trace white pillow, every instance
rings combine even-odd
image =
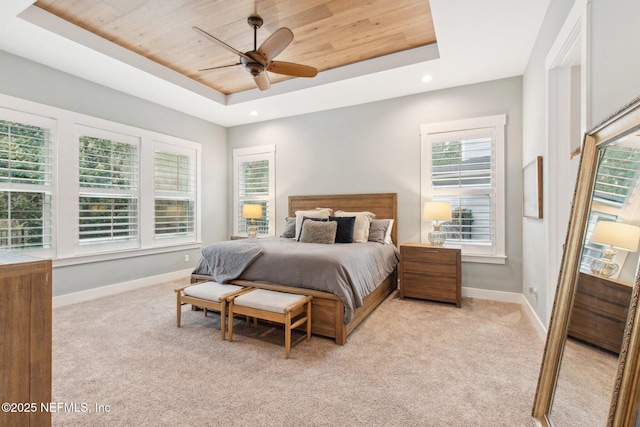
[[[354,228],[354,232],[353,239],[354,242],[368,242],[369,229],[371,220],[375,218],[375,214],[367,211],[361,212],[352,212],[338,211],[334,213],[334,216],[339,217],[356,217]]]
[[[300,211],[295,211],[296,218],[295,233],[295,237],[299,238],[301,230],[303,218],[305,217],[314,218],[324,218],[328,219],[332,213],[332,209],[328,208],[318,208],[314,210]]]
[[[392,242],[392,240],[391,235],[394,222],[394,220],[393,219],[389,219],[389,224],[386,232],[385,239],[385,243],[387,244],[391,244]]]

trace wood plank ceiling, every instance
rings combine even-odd
[[[38,0],[35,5],[74,24],[204,84],[224,94],[229,94],[255,88],[253,80],[247,71],[239,66],[203,72],[200,69],[237,63],[239,59],[228,51],[195,33],[191,28],[196,25],[242,52],[253,50],[253,30],[247,23],[247,17],[257,12],[264,20],[264,25],[258,31],[258,46],[273,32],[283,26],[292,29],[295,39],[276,59],[315,67],[322,71],[434,43],[436,39],[428,0],[144,0]],[[292,77],[268,73],[272,84]]]

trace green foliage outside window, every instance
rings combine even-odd
[[[41,127],[0,120],[0,183],[8,183],[38,186],[50,183],[50,153],[48,130]],[[44,229],[49,227],[45,212],[49,211],[49,197],[46,192],[36,191],[11,191],[7,190],[0,190],[0,249],[7,250],[49,247],[48,232]]]

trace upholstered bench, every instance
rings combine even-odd
[[[226,331],[227,299],[232,296],[238,295],[251,290],[251,288],[227,284],[222,284],[215,282],[209,281],[188,285],[175,289],[177,296],[177,327],[181,327],[181,308],[182,304],[190,304],[204,309],[205,317],[208,310],[216,311],[220,313],[221,330],[221,336],[224,341]]]
[[[248,292],[228,297],[228,310],[229,314],[228,331],[228,338],[231,342],[233,338],[233,317],[237,314],[244,315],[268,321],[284,324],[285,328],[285,349],[286,359],[290,357],[291,337],[291,329],[298,327],[306,322],[307,341],[311,340],[311,301],[313,297],[261,289],[253,289]]]

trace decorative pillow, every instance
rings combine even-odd
[[[386,232],[385,239],[385,244],[393,244],[392,238],[391,236],[394,223],[394,219],[389,219],[389,224]]]
[[[336,221],[337,223],[336,243],[353,243],[353,239],[355,223],[356,217],[340,217],[330,216],[329,219],[331,221]]]
[[[354,234],[353,238],[354,242],[367,242],[368,238],[370,223],[375,217],[375,214],[367,211],[361,212],[352,212],[338,211],[334,213],[334,216],[339,217],[349,217],[354,216],[356,217],[354,229]]]
[[[331,244],[335,243],[337,228],[337,221],[304,221],[300,238],[300,242],[311,243]]]
[[[297,240],[300,241],[300,237],[302,233],[302,229],[304,226],[305,221],[315,221],[326,222],[330,219],[328,218],[316,218],[304,216],[302,220],[302,224],[300,233],[297,237]]]
[[[369,241],[387,244],[391,244],[391,233],[394,220],[390,219],[373,219],[370,226],[368,240]]]
[[[300,236],[303,218],[305,217],[314,218],[327,218],[332,214],[332,210],[328,208],[318,208],[314,210],[300,211],[295,211],[296,219],[295,232],[295,236]]]
[[[296,237],[295,232],[296,218],[294,217],[286,217],[285,220],[285,229],[282,234],[281,237],[286,238],[294,238]]]

